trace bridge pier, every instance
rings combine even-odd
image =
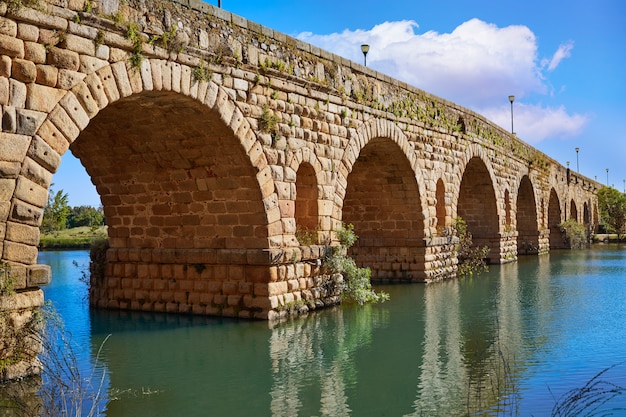
[[[339,303],[341,299],[338,287],[332,284],[332,278],[321,269],[324,246],[310,246],[301,248],[269,250],[235,249],[155,249],[111,248],[107,250],[105,268],[102,274],[92,271],[91,279],[90,302],[92,306],[100,308],[206,315],[260,319],[272,319],[285,314],[290,310],[308,310]]]

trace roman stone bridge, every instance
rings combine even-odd
[[[359,240],[351,252],[360,265],[370,267],[375,282],[432,282],[455,276],[457,265],[453,221],[462,216],[478,245],[488,245],[491,263],[515,261],[522,254],[537,255],[566,246],[558,225],[570,217],[590,226],[597,224],[596,182],[576,174],[474,112],[355,63],[196,0],[13,0],[0,3],[0,96],[2,131],[0,138],[0,252],[4,270],[0,306],[6,321],[20,327],[44,301],[40,287],[50,281],[49,267],[37,264],[39,229],[50,186],[64,154],[70,150],[84,165],[100,196],[108,224],[109,243],[104,270],[93,271],[91,304],[98,307],[271,319],[283,315],[295,305],[301,311],[341,301],[324,266],[325,247],[337,244],[335,232],[343,222],[353,224]],[[19,363],[4,370],[4,377],[26,372]]]

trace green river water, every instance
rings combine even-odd
[[[45,289],[46,299],[51,300],[70,330],[81,368],[88,374],[95,362],[97,372],[104,372],[101,414],[109,417],[210,416],[430,416],[495,415],[550,416],[556,402],[570,390],[582,386],[602,371],[612,366],[598,379],[626,388],[626,246],[596,245],[591,250],[558,252],[545,256],[523,258],[517,263],[491,267],[490,271],[479,276],[426,285],[400,285],[377,287],[390,293],[391,300],[381,305],[341,306],[277,323],[255,322],[226,319],[110,311],[90,311],[84,298],[86,290],[78,278],[89,260],[87,251],[41,252],[39,262],[52,265],[54,281]],[[626,393],[601,406],[603,410],[617,409],[613,415],[626,415]],[[95,354],[108,334],[98,361]]]

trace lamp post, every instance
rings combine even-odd
[[[626,195],[626,179],[623,180],[624,184],[624,192]]]
[[[514,95],[509,95],[508,98],[510,102],[511,108],[511,134],[514,134],[513,119],[513,104],[515,97]]]
[[[221,0],[218,0],[218,8],[221,8]]]
[[[367,44],[362,44],[361,46],[361,50],[364,56],[364,66],[367,66],[367,62],[366,58],[367,54],[369,51],[370,46]]]
[[[606,184],[608,188],[609,185],[609,168],[606,168],[607,179]]]
[[[579,160],[578,156],[580,148],[578,147],[575,148],[576,154],[577,171],[578,173],[579,171]]]

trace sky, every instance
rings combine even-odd
[[[480,113],[507,130],[511,130],[511,105],[508,97],[513,94],[513,127],[518,137],[565,165],[569,160],[571,169],[607,185],[626,192],[626,10],[625,0],[564,1],[560,0],[438,0],[374,1],[330,0],[298,1],[276,0],[252,1],[221,0],[221,8],[359,63],[364,59],[359,45],[369,44],[368,67]],[[100,199],[80,163],[68,151],[54,180],[53,189],[68,192],[70,205],[100,206]],[[208,0],[210,4],[217,5],[217,0]]]

